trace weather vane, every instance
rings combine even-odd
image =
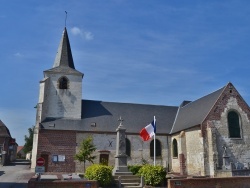
[[[65,27],[66,27],[67,15],[67,11],[65,11],[65,15],[66,13],[65,18]]]

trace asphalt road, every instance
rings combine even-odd
[[[25,160],[16,160],[16,161],[7,166],[0,166],[0,188],[27,188],[27,185],[28,181],[35,173],[30,170],[30,162]]]

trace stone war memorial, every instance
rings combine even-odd
[[[116,148],[115,165],[113,171],[113,175],[132,175],[132,174],[128,169],[127,163],[126,146],[126,141],[125,136],[126,136],[125,132],[126,130],[124,126],[122,124],[123,119],[120,116],[119,122],[120,120],[120,124],[116,130],[117,132],[116,144]]]

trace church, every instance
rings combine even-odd
[[[153,164],[154,148],[154,143],[152,139],[144,143],[139,134],[141,129],[151,122],[155,115],[157,124],[156,133],[156,164],[164,166],[170,174],[177,174],[187,176],[204,176],[215,177],[232,176],[236,173],[249,173],[250,153],[250,108],[239,93],[232,83],[228,83],[222,87],[194,101],[184,101],[178,106],[155,105],[111,102],[82,99],[82,85],[84,74],[75,68],[70,45],[67,29],[64,29],[52,69],[44,70],[44,77],[40,82],[40,87],[33,141],[32,160],[31,168],[35,168],[37,158],[41,157],[45,158],[45,172],[83,172],[83,165],[74,159],[74,155],[78,152],[81,141],[91,135],[93,142],[97,149],[94,154],[96,156],[95,163],[103,163],[114,166],[116,151],[116,130],[119,124],[118,119],[124,119],[122,123],[126,130],[126,152],[128,165]]]

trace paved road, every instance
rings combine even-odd
[[[30,167],[29,169],[30,165],[29,161],[23,160],[16,160],[16,161],[7,166],[0,166],[0,188],[27,188],[27,184],[29,179],[34,175],[34,172],[31,172]]]

